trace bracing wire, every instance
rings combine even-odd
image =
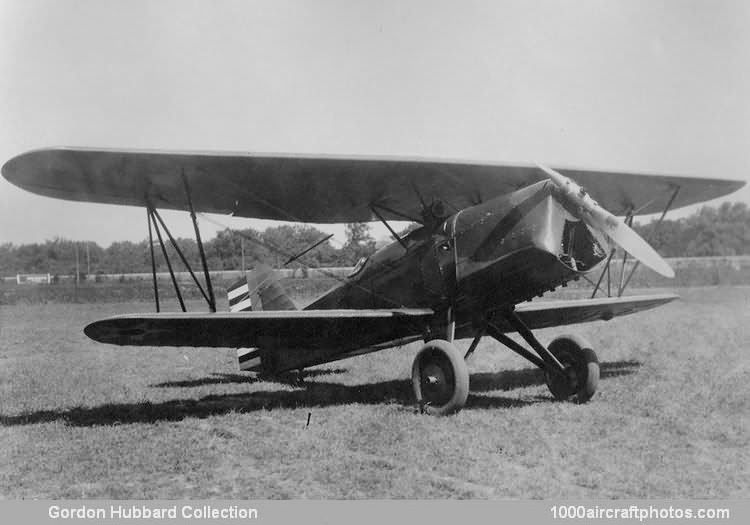
[[[393,305],[398,308],[404,307],[392,299],[358,283],[329,271],[322,267],[318,266],[314,266],[298,259],[297,262],[309,269],[313,269],[343,284],[356,287],[375,297],[383,300]],[[223,228],[273,252],[286,257],[292,257],[294,255],[266,241],[257,239],[238,230],[231,228],[227,225],[204,214],[199,212],[197,215],[216,226]]]

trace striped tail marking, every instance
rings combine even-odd
[[[240,370],[245,371],[261,371],[261,356],[259,348],[237,348],[237,356]]]
[[[247,279],[243,278],[228,287],[227,292],[230,310],[230,312],[252,311],[253,307],[248,284]],[[257,348],[236,348],[239,367],[241,371],[257,371],[261,369],[261,361],[260,350]]]
[[[230,312],[252,311],[252,301],[247,280],[244,278],[229,286],[227,290]]]

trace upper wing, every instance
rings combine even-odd
[[[237,347],[255,346],[313,350],[333,347],[345,351],[422,334],[425,326],[434,313],[431,309],[395,309],[391,310],[310,310],[256,311],[232,313],[159,313],[123,315],[97,321],[88,325],[84,330],[87,336],[99,342],[121,345],[142,346]]]
[[[8,161],[2,168],[3,177],[27,190],[47,196],[71,200],[143,206],[148,200],[157,208],[188,209],[182,173],[190,185],[195,211],[232,214],[236,216],[302,222],[327,223],[370,221],[373,217],[370,206],[378,204],[401,213],[380,209],[381,214],[388,220],[404,219],[403,214],[419,221],[423,202],[439,199],[457,210],[509,192],[546,178],[545,174],[534,166],[391,158],[360,158],[266,155],[235,153],[186,153],[58,148],[27,152]],[[677,187],[678,193],[671,207],[676,208],[726,195],[740,188],[745,183],[736,181],[568,169],[559,169],[562,173],[577,181],[606,209],[620,216],[631,208],[640,214],[661,212]]]
[[[530,329],[536,329],[601,320],[608,320],[614,317],[635,313],[639,311],[650,309],[672,301],[679,297],[674,294],[655,294],[636,296],[599,298],[595,299],[542,301],[518,304],[515,311]],[[511,327],[498,321],[499,326],[506,331],[512,331]]]

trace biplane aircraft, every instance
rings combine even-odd
[[[600,366],[591,344],[576,336],[561,336],[544,346],[533,334],[534,329],[613,318],[662,305],[678,297],[672,294],[621,296],[628,281],[621,270],[617,296],[595,297],[617,247],[660,274],[672,278],[673,270],[630,226],[635,215],[659,213],[729,194],[744,185],[736,181],[501,164],[390,158],[357,158],[225,153],[186,153],[58,148],[31,151],[12,158],[1,168],[4,178],[30,192],[61,199],[146,207],[157,313],[122,315],[97,321],[85,327],[85,333],[96,341],[117,345],[237,348],[241,367],[271,376],[420,340],[425,343],[414,359],[411,375],[416,400],[424,412],[441,415],[459,411],[467,401],[470,382],[465,360],[484,336],[492,337],[543,370],[553,397],[585,402],[596,392]],[[234,311],[219,313],[195,215],[202,212],[252,218],[315,223],[383,221],[395,241],[359,263],[351,274],[304,309],[297,309],[269,269],[256,269],[228,293]],[[183,312],[160,312],[154,257],[153,229],[166,256],[160,224],[208,303],[209,312],[186,312],[171,264],[167,261]],[[196,276],[158,213],[158,209],[186,210],[190,213],[202,262],[204,278]],[[602,269],[591,299],[529,301],[598,269]],[[422,227],[399,236],[387,221],[414,221]],[[457,350],[455,339],[473,339],[466,353]],[[516,331],[529,347],[507,335]]]

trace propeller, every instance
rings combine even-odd
[[[644,264],[661,275],[670,278],[674,277],[674,271],[662,257],[635,231],[608,211],[601,207],[583,188],[567,177],[548,167],[538,164],[539,168],[546,173],[559,189],[559,195],[565,203],[578,210],[579,217],[590,227],[596,231],[604,233],[614,242]]]

